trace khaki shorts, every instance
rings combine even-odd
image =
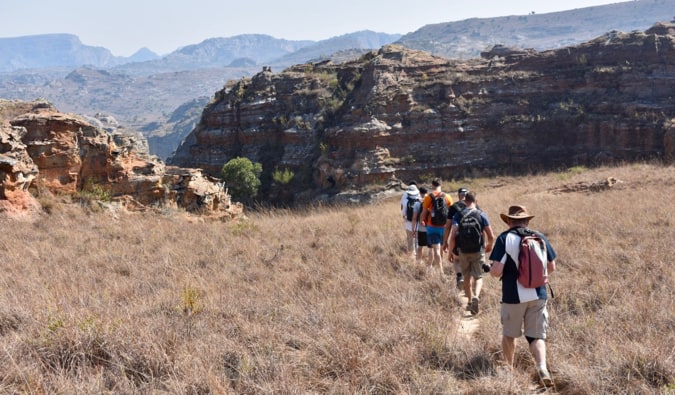
[[[515,338],[522,336],[524,331],[525,336],[537,339],[546,339],[546,333],[548,326],[548,315],[546,307],[546,300],[539,299],[529,302],[517,304],[511,304],[501,303],[501,322],[503,326],[503,335]]]
[[[469,275],[477,279],[482,278],[483,274],[482,264],[484,263],[484,252],[468,253],[461,253],[460,251],[459,258],[460,267],[463,277],[467,279]]]

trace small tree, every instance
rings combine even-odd
[[[293,178],[294,177],[294,173],[289,169],[288,168],[284,168],[284,170],[280,170],[276,167],[275,170],[272,175],[273,180],[277,183],[281,185],[285,185],[289,183]]]
[[[262,165],[259,163],[253,163],[247,158],[237,157],[227,162],[221,169],[221,176],[225,185],[228,189],[230,194],[235,200],[244,201],[248,200],[252,197],[256,196],[261,183],[259,178],[262,172]]]

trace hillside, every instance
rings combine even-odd
[[[534,367],[523,338],[517,340],[515,370],[504,368],[501,347],[499,280],[485,278],[477,330],[469,337],[461,331],[463,308],[453,282],[440,282],[438,273],[414,264],[405,253],[398,193],[374,205],[249,212],[247,220],[231,222],[190,221],[179,212],[165,211],[161,214],[94,213],[56,202],[34,222],[13,221],[0,242],[5,284],[0,290],[0,328],[3,350],[0,384],[6,393],[118,394],[123,393],[220,394],[322,393],[365,394],[509,394],[542,393],[534,387]],[[548,363],[556,385],[547,394],[667,394],[675,387],[674,324],[675,299],[671,244],[675,237],[675,213],[663,198],[675,195],[675,168],[643,164],[589,170],[578,168],[533,176],[487,178],[442,184],[447,192],[464,185],[475,191],[496,232],[506,230],[498,215],[514,203],[525,204],[535,217],[530,225],[546,233],[556,249],[558,270],[550,280],[556,296],[549,301]],[[623,181],[611,190],[560,192],[564,187],[593,183],[611,176]]]
[[[668,22],[675,18],[675,0],[640,0],[638,1],[625,1],[618,3],[544,14],[512,15],[494,18],[476,18],[453,22],[442,23],[424,26],[419,29],[400,38],[397,43],[410,48],[423,50],[442,57],[467,59],[477,57],[484,51],[495,45],[541,50],[552,49],[578,44],[613,31],[630,32],[634,30],[645,30],[657,22]]]

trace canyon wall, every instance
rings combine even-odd
[[[327,62],[298,65],[275,74],[268,66],[255,76],[228,83],[206,107],[197,126],[167,162],[179,166],[200,168],[216,177],[225,162],[240,155],[263,164],[263,200],[288,202],[390,181],[437,176],[447,179],[504,173],[518,173],[615,162],[673,158],[672,121],[675,116],[675,56],[674,25],[659,23],[646,31],[612,32],[581,45],[542,52],[503,48],[485,52],[482,58],[463,61],[445,59],[390,44],[355,61],[338,64]],[[272,172],[286,168],[295,174],[290,184],[278,185]]]

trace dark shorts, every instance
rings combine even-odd
[[[422,247],[426,246],[427,247],[431,247],[431,245],[427,238],[427,234],[426,230],[425,232],[418,231],[417,233],[418,241],[418,246]]]

